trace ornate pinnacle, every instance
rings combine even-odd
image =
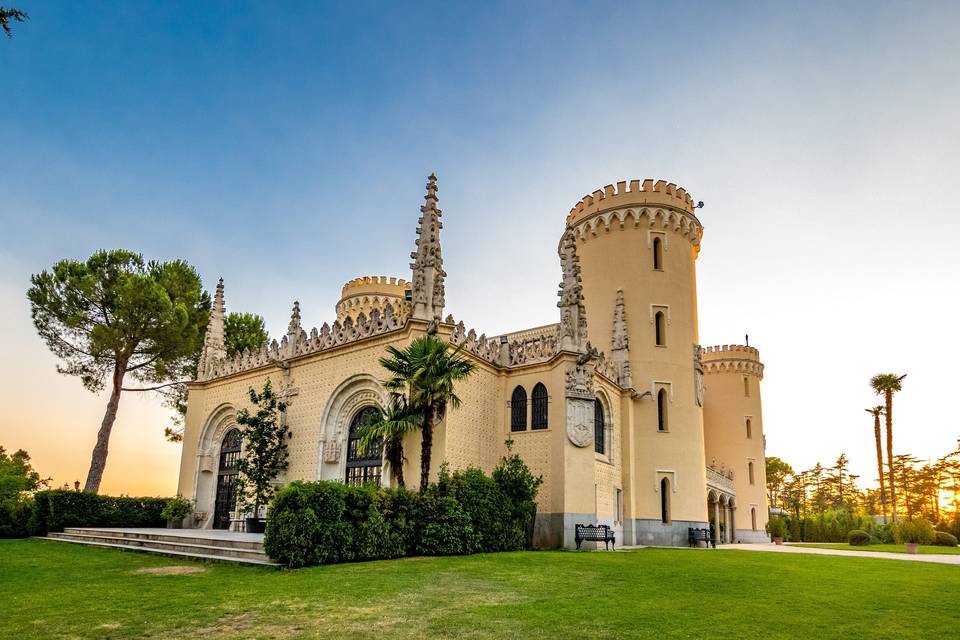
[[[198,379],[206,379],[210,374],[215,364],[226,358],[225,334],[224,329],[225,308],[224,299],[224,283],[221,277],[216,287],[207,329],[204,338],[204,343],[198,368]]]
[[[301,318],[299,302],[295,301],[293,305],[290,323],[288,326],[288,335],[292,338],[299,337],[301,330]]]
[[[441,211],[437,206],[437,176],[432,173],[428,178],[426,188],[425,203],[420,209],[422,214],[417,229],[416,251],[410,253],[413,261],[410,265],[413,273],[411,290],[413,306],[412,318],[430,321],[439,321],[442,317],[445,293],[444,278],[446,274],[443,270],[440,236],[442,225],[440,221]]]

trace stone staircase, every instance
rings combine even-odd
[[[89,528],[65,528],[62,533],[50,532],[45,539],[101,547],[150,552],[175,557],[232,562],[257,565],[277,566],[263,551],[263,534],[250,534],[213,530],[179,529]]]

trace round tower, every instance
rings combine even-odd
[[[695,262],[702,238],[702,226],[695,214],[694,201],[686,191],[672,183],[649,179],[618,182],[583,198],[571,210],[566,220],[576,239],[576,253],[579,258],[588,338],[593,347],[629,361],[629,383],[636,391],[631,400],[623,402],[621,451],[624,467],[624,534],[627,544],[686,544],[687,527],[705,527],[707,519],[702,403],[695,346],[698,342]],[[625,324],[627,341],[614,333],[615,309],[622,296],[622,310],[617,317],[618,335]]]
[[[733,526],[729,528],[726,541],[768,542],[765,532],[768,516],[766,493],[765,445],[761,407],[760,383],[763,378],[764,368],[756,348],[740,345],[724,345],[703,348],[702,359],[705,378],[704,431],[706,461],[712,472],[721,474],[720,482],[732,482],[735,492],[733,514],[724,514],[731,517]]]
[[[342,323],[349,317],[355,320],[362,311],[368,318],[372,310],[376,309],[382,314],[387,304],[391,304],[395,313],[402,321],[409,317],[411,309],[410,302],[406,299],[407,293],[410,289],[410,283],[401,278],[382,276],[365,276],[348,281],[343,287],[340,299],[336,306],[337,320]]]

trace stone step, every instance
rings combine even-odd
[[[234,558],[216,555],[208,555],[196,553],[184,553],[175,551],[132,546],[123,544],[112,544],[89,542],[81,540],[62,538],[41,537],[36,539],[57,542],[61,542],[107,548],[111,548],[128,551],[139,551],[153,553],[160,555],[210,561],[217,561],[264,566],[280,566],[273,562],[250,559]]]
[[[205,544],[196,544],[177,541],[171,542],[141,538],[92,534],[85,531],[84,533],[48,533],[47,540],[110,548],[150,552],[169,556],[242,563],[269,566],[278,566],[261,550],[247,549],[219,546],[219,540],[204,540]]]
[[[164,530],[139,530],[135,529],[127,530],[116,528],[86,528],[66,527],[63,533],[79,535],[95,535],[124,538],[153,540],[161,542],[168,542],[207,545],[212,544],[220,547],[263,551],[263,541],[257,541],[204,536],[187,533],[195,530],[171,530],[179,533],[163,533]]]
[[[98,543],[143,547],[158,550],[170,550],[185,553],[195,552],[206,555],[214,555],[233,558],[247,558],[268,561],[267,557],[262,550],[233,548],[216,545],[216,541],[207,541],[203,544],[191,543],[178,540],[157,540],[146,538],[125,537],[86,532],[82,533],[65,532],[59,533],[49,533],[47,537],[72,540],[79,540],[92,543]]]

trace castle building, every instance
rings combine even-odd
[[[247,391],[270,379],[290,403],[285,418],[291,431],[289,467],[280,481],[317,480],[390,483],[379,456],[357,456],[355,438],[367,410],[389,399],[381,381],[387,375],[378,362],[389,344],[401,348],[430,330],[457,345],[478,365],[474,374],[456,387],[463,406],[448,412],[434,434],[432,474],[445,462],[453,469],[475,466],[489,472],[507,451],[506,440],[544,482],[539,495],[533,543],[540,547],[573,547],[575,524],[608,524],[623,545],[687,545],[688,527],[711,527],[719,543],[765,541],[766,514],[764,441],[760,393],[763,366],[755,347],[728,345],[702,348],[698,342],[696,263],[703,232],[692,197],[683,189],[661,180],[617,182],[582,198],[567,215],[557,248],[562,272],[557,323],[490,337],[445,314],[445,286],[436,177],[429,177],[408,279],[382,276],[356,278],[344,285],[333,324],[305,331],[296,301],[286,336],[259,350],[227,357],[224,341],[224,286],[218,285],[196,381],[190,383],[178,493],[195,500],[199,527],[227,527],[236,511],[232,483],[242,443],[234,417],[247,403]],[[405,478],[419,479],[419,432],[405,441]]]

